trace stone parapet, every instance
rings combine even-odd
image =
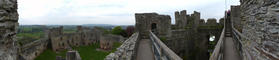
[[[105,60],[132,60],[134,55],[135,55],[136,50],[135,52],[136,46],[135,48],[136,44],[136,43],[138,39],[139,33],[134,33],[131,37],[124,42],[121,46],[116,49],[118,50],[114,52],[109,54],[109,55],[106,56]]]
[[[18,53],[20,57],[21,55],[21,59],[26,60],[33,60],[38,56],[47,48],[48,40],[45,38],[43,38],[35,41],[22,46],[21,45],[20,49]]]

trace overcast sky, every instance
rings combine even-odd
[[[192,11],[196,11],[201,12],[201,18],[206,19],[211,18],[215,18],[220,19],[218,18],[224,17],[223,16],[225,9],[225,0],[18,0],[18,4],[19,6],[18,10],[19,14],[19,22],[22,26],[22,24],[26,25],[37,24],[43,25],[47,24],[56,25],[70,25],[91,24],[104,24],[125,25],[131,25],[135,24],[135,19],[134,14],[137,13],[142,13],[155,12],[161,14],[167,15],[171,15],[172,19],[172,23],[174,23],[174,12],[176,11],[187,10],[188,15],[189,14],[194,12]],[[229,7],[229,5],[239,5],[239,0],[227,0],[227,10]]]

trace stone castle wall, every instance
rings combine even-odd
[[[241,0],[241,6],[240,4],[241,12],[241,18],[244,22],[243,26],[242,33],[250,39],[246,40],[241,41],[244,43],[243,48],[247,48],[247,52],[248,50],[251,56],[252,56],[253,60],[279,60],[279,37],[279,0]],[[243,59],[247,59],[246,57]]]
[[[135,57],[136,51],[136,45],[139,38],[139,33],[134,33],[133,35],[126,40],[125,41],[121,46],[116,49],[118,50],[114,52],[109,54],[109,56],[108,54],[104,60],[133,60],[134,55]]]
[[[18,53],[20,57],[19,59],[22,60],[33,60],[38,56],[47,48],[48,40],[47,38],[43,38],[38,40],[37,40],[33,42],[27,44],[20,47],[20,49]]]
[[[49,33],[50,44],[51,42],[51,49],[52,47],[53,51],[57,51],[67,49],[71,49],[71,46],[77,46],[86,45],[90,45],[94,43],[99,42],[100,38],[102,34],[102,32],[100,30],[96,29],[92,29],[86,28],[79,26],[77,28],[78,31],[74,33],[63,33],[63,27],[55,28],[50,29],[48,35]]]
[[[184,10],[179,12],[177,10],[175,13],[175,22],[176,28],[182,28],[186,27],[187,23],[186,25],[187,21],[187,12],[188,11]]]
[[[18,9],[17,4],[17,0],[0,0],[0,60],[17,60],[17,56],[18,44],[16,42],[16,38],[15,40],[16,35],[16,31],[18,26],[18,16],[17,7]]]
[[[170,30],[171,28],[171,19],[169,15],[159,15],[156,13],[137,13],[135,14],[136,22],[136,29],[139,33],[141,38],[148,38],[149,34],[150,29],[151,30],[155,32],[154,33],[160,37],[169,37],[171,32]],[[152,29],[152,25],[154,25],[155,29]]]
[[[175,12],[175,17],[176,23],[173,27],[172,25],[171,35],[170,33],[171,37],[165,41],[166,45],[181,57],[188,60],[207,60],[209,57],[208,51],[209,41],[209,37],[213,35],[214,36],[217,38],[220,36],[222,29],[223,24],[223,20],[220,19],[220,20],[219,24],[215,18],[211,18],[207,20],[207,22],[204,21],[204,19],[200,19],[200,13],[195,11],[194,12],[193,14],[189,14],[189,15],[186,14],[186,10],[184,10],[179,13],[180,12]],[[200,58],[198,57],[202,56],[205,58]],[[214,40],[217,41],[217,39]],[[198,37],[200,38],[197,38]]]
[[[242,31],[242,27],[243,25],[241,19],[241,17],[240,12],[241,14],[240,6],[231,6],[231,17],[230,15],[231,19],[232,20],[234,21],[232,21],[233,25],[237,30]]]

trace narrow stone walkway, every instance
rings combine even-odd
[[[225,37],[224,44],[225,45],[224,48],[224,60],[240,60],[240,56],[239,56],[236,48],[233,41],[232,37]]]
[[[151,40],[149,39],[143,39],[139,41],[139,47],[138,45],[137,55],[136,59],[139,60],[154,60],[154,55],[152,49]]]

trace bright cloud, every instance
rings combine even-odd
[[[224,12],[225,8],[225,0],[18,0],[20,18],[19,21],[20,24],[58,24],[62,25],[63,24],[70,25],[75,24],[73,25],[86,24],[106,24],[127,25],[131,25],[135,23],[134,13],[156,12],[160,14],[162,14],[171,15],[173,22],[174,20],[174,15],[173,15],[175,11],[186,10],[188,11],[188,14],[194,12],[192,11],[196,11],[201,12],[201,16],[203,19],[212,18],[219,18],[223,17]],[[229,7],[229,5],[237,5],[239,4],[238,0],[228,0],[227,3],[227,10]]]

